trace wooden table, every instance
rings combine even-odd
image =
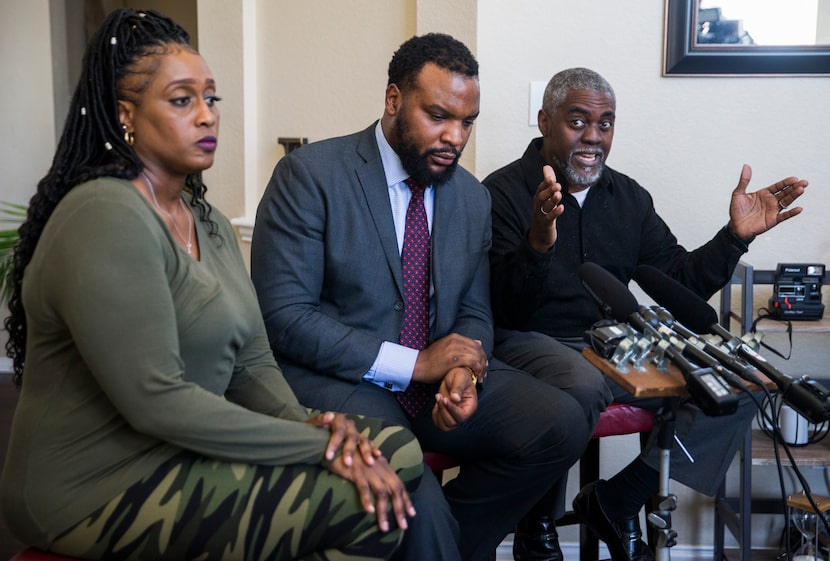
[[[586,347],[582,352],[584,357],[602,372],[613,380],[635,397],[640,397],[644,398],[681,396],[686,395],[685,382],[682,374],[677,367],[668,363],[666,371],[660,371],[651,361],[646,361],[643,365],[643,370],[637,370],[629,365],[626,372],[621,372],[614,364],[598,355],[593,349]]]
[[[666,371],[658,369],[653,363],[646,361],[643,365],[643,370],[638,370],[629,366],[626,372],[619,371],[613,363],[603,358],[592,349],[585,347],[582,352],[583,356],[590,362],[635,397],[649,398],[683,396],[687,394],[685,380],[680,370],[673,364],[667,364]],[[776,390],[777,386],[763,374],[756,370],[755,373],[769,390]],[[758,389],[758,385],[748,384],[751,389]]]
[[[825,467],[830,465],[830,435],[817,442],[802,446],[789,445],[789,449],[798,467]],[[773,440],[761,430],[752,430],[751,464],[757,466],[776,466]],[[792,464],[783,449],[779,446],[780,461],[782,466],[791,466]]]
[[[817,320],[792,320],[790,327],[793,332],[806,333],[825,333],[830,332],[830,318],[824,318]],[[775,332],[782,333],[787,332],[788,328],[786,320],[775,320],[771,318],[766,318],[758,321],[756,325],[756,331],[761,332]]]

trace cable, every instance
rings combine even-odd
[[[817,517],[821,520],[826,532],[830,533],[830,522],[826,517],[821,515],[821,511],[813,497],[809,483],[805,478],[798,467],[790,449],[790,445],[786,443],[779,429],[778,413],[780,409],[771,405],[776,401],[767,388],[762,386],[765,397],[762,403],[752,392],[748,394],[758,408],[759,424],[763,432],[773,440],[773,447],[780,487],[782,502],[786,505],[787,495],[780,455],[779,446],[782,447],[789,461],[793,472],[801,486],[803,492],[813,510],[817,513]],[[790,560],[792,554],[790,541],[791,521],[788,511],[785,507],[784,519],[785,517],[786,558]],[[770,407],[767,412],[767,403]]]
[[[757,325],[761,320],[768,319],[782,322],[786,322],[789,348],[786,357],[779,351],[763,342],[760,338],[757,339],[758,343],[765,348],[785,360],[789,360],[792,354],[793,347],[792,340],[792,334],[793,330],[791,321],[774,316],[768,308],[761,307],[757,311],[757,316],[750,326],[749,332],[756,335]]]

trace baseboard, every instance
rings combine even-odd
[[[699,561],[703,559],[712,559],[714,554],[713,548],[708,546],[675,545],[670,551],[672,561]],[[512,535],[510,535],[498,546],[496,561],[513,561],[512,544]],[[563,554],[564,559],[579,559],[579,547],[578,543],[561,542],[560,544]],[[599,560],[610,559],[610,556],[604,544],[600,543]]]

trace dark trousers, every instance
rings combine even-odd
[[[580,355],[584,342],[577,338],[557,339],[540,333],[497,330],[494,354],[514,366],[524,370],[541,380],[577,397],[590,418],[604,409],[606,403],[611,401],[630,404],[656,412],[664,404],[661,398],[636,398],[609,378],[603,375]],[[675,443],[670,454],[670,478],[705,494],[713,495],[726,473],[758,408],[747,394],[739,394],[739,406],[736,412],[728,416],[709,417],[688,399],[681,400],[677,409],[674,432],[692,459]],[[659,425],[651,433],[648,444],[641,454],[644,461],[655,470],[659,470],[660,451],[656,441]],[[597,380],[603,380],[611,399],[597,387]]]
[[[442,487],[430,473],[425,473],[420,486],[412,495],[418,514],[413,520],[395,559],[410,561],[485,561],[526,511],[581,457],[590,436],[590,431],[579,404],[564,392],[493,359],[489,365],[487,381],[478,398],[478,409],[471,419],[453,431],[443,432],[434,427],[429,409],[416,419],[407,419],[393,393],[370,383],[358,384],[340,400],[318,395],[298,395],[301,402],[308,406],[325,410],[336,410],[376,417],[406,426],[415,434],[424,449],[456,456],[462,461],[458,476]]]
[[[573,349],[544,334],[533,332],[523,332],[496,328],[494,355],[503,361],[530,374],[547,385],[560,389],[575,400],[581,409],[590,434],[594,430],[600,414],[613,399],[611,391],[606,383],[604,375]],[[537,519],[542,516],[549,516],[556,519],[562,516],[565,511],[567,484],[567,472],[559,480],[554,481],[549,492],[538,501],[528,514],[530,518]]]

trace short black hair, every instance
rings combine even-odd
[[[473,78],[478,77],[478,62],[468,48],[461,42],[449,35],[440,33],[430,33],[420,36],[414,36],[403,43],[393,55],[388,68],[388,85],[395,84],[402,90],[414,87],[416,77],[427,63],[432,63],[452,73]]]

